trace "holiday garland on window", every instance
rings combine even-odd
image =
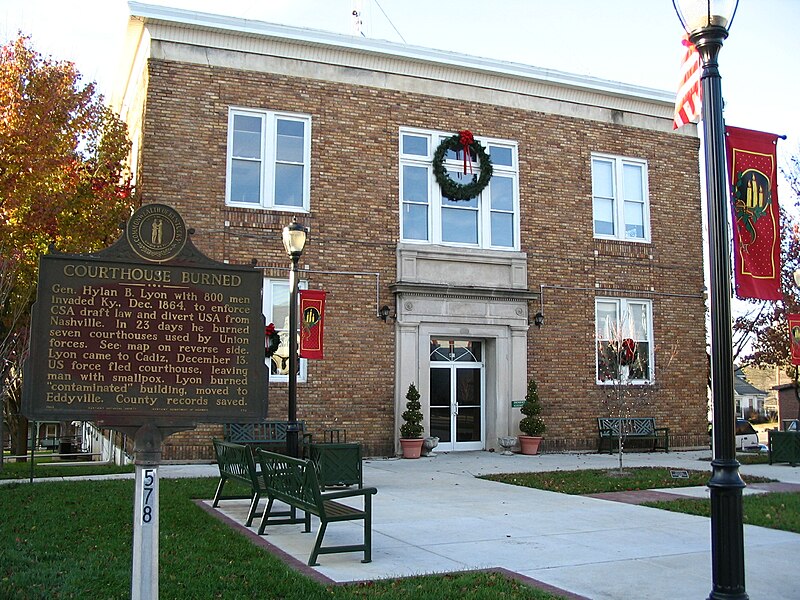
[[[468,200],[479,195],[488,184],[493,174],[493,167],[489,156],[483,146],[477,141],[469,130],[461,130],[458,134],[444,139],[435,150],[433,158],[433,171],[437,182],[441,189],[443,196],[453,201]],[[456,152],[463,151],[464,161],[464,176],[468,169],[472,171],[471,160],[471,154],[475,154],[479,162],[479,175],[473,174],[471,183],[462,184],[455,181],[450,177],[444,165],[444,158],[449,149]]]

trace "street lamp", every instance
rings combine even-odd
[[[291,265],[289,283],[290,290],[289,307],[289,367],[287,449],[288,454],[293,457],[298,457],[298,437],[299,425],[297,421],[297,384],[298,362],[298,274],[297,270],[300,257],[303,252],[309,229],[299,224],[294,220],[283,229],[282,237],[284,246],[291,259]]]
[[[673,0],[673,4],[691,43],[695,45],[701,61],[702,113],[704,144],[710,273],[711,375],[713,417],[713,445],[712,476],[708,483],[711,499],[711,522],[712,588],[709,599],[748,599],[745,589],[744,550],[742,516],[742,490],[745,486],[739,474],[739,464],[736,459],[731,314],[731,273],[728,212],[729,198],[725,163],[723,105],[717,58],[737,8],[738,0]]]

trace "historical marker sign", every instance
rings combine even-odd
[[[191,244],[179,213],[165,205],[149,204],[138,210],[129,220],[124,237],[108,249],[93,255],[50,254],[41,258],[37,301],[33,313],[30,355],[26,364],[23,413],[37,420],[89,420],[108,425],[136,425],[148,422],[158,425],[189,425],[199,422],[242,422],[264,420],[267,407],[267,376],[264,361],[264,322],[261,303],[262,275],[253,268],[222,264],[205,257]]]

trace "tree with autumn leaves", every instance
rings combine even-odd
[[[12,454],[24,454],[27,422],[19,413],[21,390],[21,366],[25,353],[31,305],[35,296],[39,256],[53,247],[61,252],[85,253],[105,247],[118,238],[120,224],[127,220],[133,205],[130,182],[124,167],[130,148],[125,124],[104,104],[93,83],[83,83],[74,63],[43,56],[34,50],[29,37],[21,35],[0,47],[0,278],[0,392],[5,423],[12,431]]]
[[[791,364],[790,340],[786,315],[800,313],[800,291],[793,275],[800,267],[800,221],[785,209],[781,207],[781,287],[784,299],[777,301],[748,300],[750,310],[734,319],[734,359],[741,364],[764,368],[776,368],[785,369],[788,375],[795,379],[795,391],[798,402],[798,418],[800,418],[800,388],[798,384],[798,369]],[[789,186],[789,190],[781,190],[781,205],[800,208],[800,148],[781,171]]]

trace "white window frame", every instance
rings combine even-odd
[[[493,161],[493,177],[506,177],[512,180],[513,208],[513,222],[512,226],[513,244],[509,246],[492,245],[491,240],[492,213],[502,212],[509,213],[491,206],[491,181],[478,197],[477,209],[477,243],[444,241],[442,230],[442,208],[459,208],[458,204],[446,204],[434,175],[432,163],[434,153],[442,140],[453,135],[452,133],[412,128],[401,128],[399,132],[399,184],[400,238],[403,243],[476,248],[493,250],[520,251],[520,214],[518,145],[514,141],[483,137],[477,138],[491,156],[491,146],[506,148],[511,151],[511,165],[500,165]],[[427,169],[427,239],[405,238],[403,218],[405,202],[403,169],[404,165]],[[403,152],[403,135],[421,136],[427,140],[427,155],[406,154]],[[459,169],[463,168],[463,161],[445,160],[445,168]],[[474,161],[472,167],[477,168],[478,162]],[[466,202],[462,208],[467,209]]]
[[[638,385],[651,385],[655,383],[655,349],[653,325],[653,313],[652,300],[636,298],[604,297],[595,297],[595,334],[594,338],[595,344],[594,352],[595,358],[595,376],[597,385],[614,385],[614,380],[601,380],[599,376],[599,365],[598,348],[601,342],[609,338],[600,338],[600,331],[601,325],[598,318],[598,306],[602,303],[615,303],[617,319],[629,317],[630,311],[628,307],[632,304],[644,306],[647,323],[647,330],[648,340],[633,339],[637,342],[647,341],[648,347],[648,365],[649,379],[630,379],[627,383]]]
[[[608,154],[592,153],[590,164],[592,187],[592,228],[595,239],[609,239],[641,243],[651,243],[648,162],[645,160]],[[643,237],[628,237],[626,233],[624,211],[625,200],[622,195],[623,185],[623,174],[625,164],[640,167],[642,174],[643,231]],[[613,182],[613,214],[614,234],[598,233],[595,229],[594,217],[595,201],[598,195],[594,187],[594,168],[595,160],[612,164]]]
[[[266,324],[274,323],[276,328],[277,331],[285,330],[282,324],[273,322],[273,307],[274,287],[277,285],[286,285],[288,294],[288,279],[274,278],[265,277],[263,282],[262,309]],[[273,374],[271,371],[271,367],[272,357],[265,359],[270,382],[288,382],[289,375]],[[307,359],[299,358],[298,382],[306,382],[307,378]],[[298,283],[298,289],[307,289],[307,281],[301,279]]]
[[[265,209],[289,212],[309,212],[310,208],[311,137],[311,116],[302,114],[237,107],[229,107],[228,118],[228,129],[226,159],[226,180],[225,205],[230,206],[257,209]],[[261,119],[261,140],[260,197],[259,202],[245,202],[231,200],[233,152],[234,120],[235,116],[249,116]],[[277,142],[277,123],[280,119],[304,123],[302,202],[302,206],[293,206],[281,204],[275,199],[275,168],[278,163],[276,154]]]

